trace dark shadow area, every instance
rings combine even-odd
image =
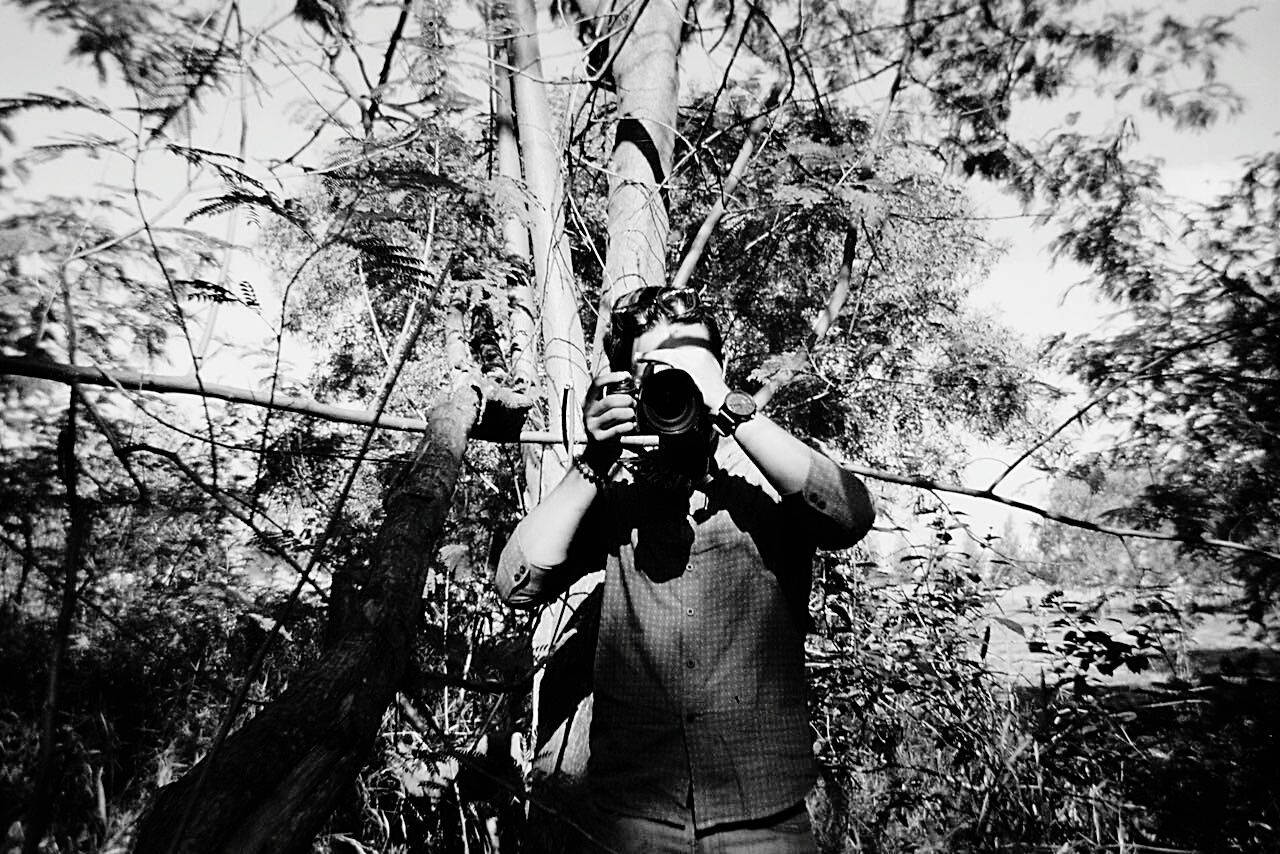
[[[1201,674],[1201,680],[1206,682],[1242,678],[1257,677],[1280,680],[1280,651],[1255,647],[1236,647],[1223,649],[1191,649],[1187,654],[1194,672]],[[1275,712],[1280,718],[1280,708]]]
[[[1088,766],[1114,780],[1122,780],[1127,807],[1144,833],[1128,842],[1202,853],[1280,851],[1280,652],[1255,648],[1201,649],[1191,654],[1198,675],[1191,685],[1095,688],[1088,703],[1096,702],[1090,731],[1084,729],[1069,749],[1088,755]],[[1087,705],[1064,694],[1055,707]],[[1044,706],[1044,696],[1032,700]]]
[[[593,665],[603,594],[603,585],[597,585],[574,611],[565,628],[565,634],[572,633],[549,659],[540,686],[540,712],[536,737],[538,745],[544,745],[554,732],[576,713],[581,702],[591,693],[593,684]]]

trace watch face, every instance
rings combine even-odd
[[[733,416],[739,418],[747,418],[753,415],[757,409],[753,398],[744,392],[738,391],[733,391],[725,398],[723,409]]]

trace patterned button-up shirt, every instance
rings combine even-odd
[[[799,803],[813,783],[816,771],[806,705],[804,650],[812,561],[816,548],[847,548],[869,531],[874,511],[863,483],[815,451],[802,492],[780,498],[735,442],[720,442],[715,476],[690,497],[634,481],[616,481],[600,492],[578,529],[564,566],[540,567],[526,561],[517,532],[504,550],[497,573],[497,589],[512,605],[529,606],[549,600],[585,573],[604,568],[605,580],[595,670],[588,781],[604,806],[617,812],[679,822],[691,803],[698,828],[767,816]]]

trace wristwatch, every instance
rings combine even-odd
[[[726,396],[718,412],[712,416],[712,426],[723,436],[731,436],[739,426],[754,417],[757,411],[757,407],[753,397],[748,393],[738,390],[732,390]]]

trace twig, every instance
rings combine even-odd
[[[1215,548],[1261,556],[1280,563],[1280,553],[1232,541],[1206,537],[1137,529],[1114,528],[1047,509],[1022,501],[996,495],[988,489],[976,489],[934,480],[929,478],[904,475],[877,469],[841,462],[843,468],[862,477],[928,490],[934,490],[986,500],[1029,512],[1042,518],[1070,526],[1113,536],[1185,543],[1189,545]],[[839,453],[824,445],[823,451],[834,459],[838,458]]]
[[[134,443],[120,449],[127,456],[141,452],[149,453],[164,459],[181,471],[188,480],[219,503],[232,516],[247,527],[257,538],[264,548],[287,563],[291,569],[300,574],[304,574],[304,569],[294,558],[281,548],[275,545],[270,535],[256,524],[253,520],[234,506],[222,490],[206,483],[176,452],[144,443]],[[314,581],[310,581],[311,586],[324,601],[328,599],[328,593]]]
[[[1029,447],[1004,469],[986,489],[992,492],[1020,465],[1094,407],[1135,379],[1140,378],[1165,361],[1190,350],[1217,343],[1244,333],[1238,332],[1226,332],[1202,337],[1168,351],[1141,366],[1122,380],[1105,387],[1053,430]]]
[[[119,461],[134,484],[139,494],[139,500],[147,504],[151,503],[151,499],[149,489],[136,472],[131,463],[120,439],[113,426],[100,413],[95,405],[91,402],[78,385],[72,385],[72,394],[77,396],[99,430],[107,440],[114,454]]]

